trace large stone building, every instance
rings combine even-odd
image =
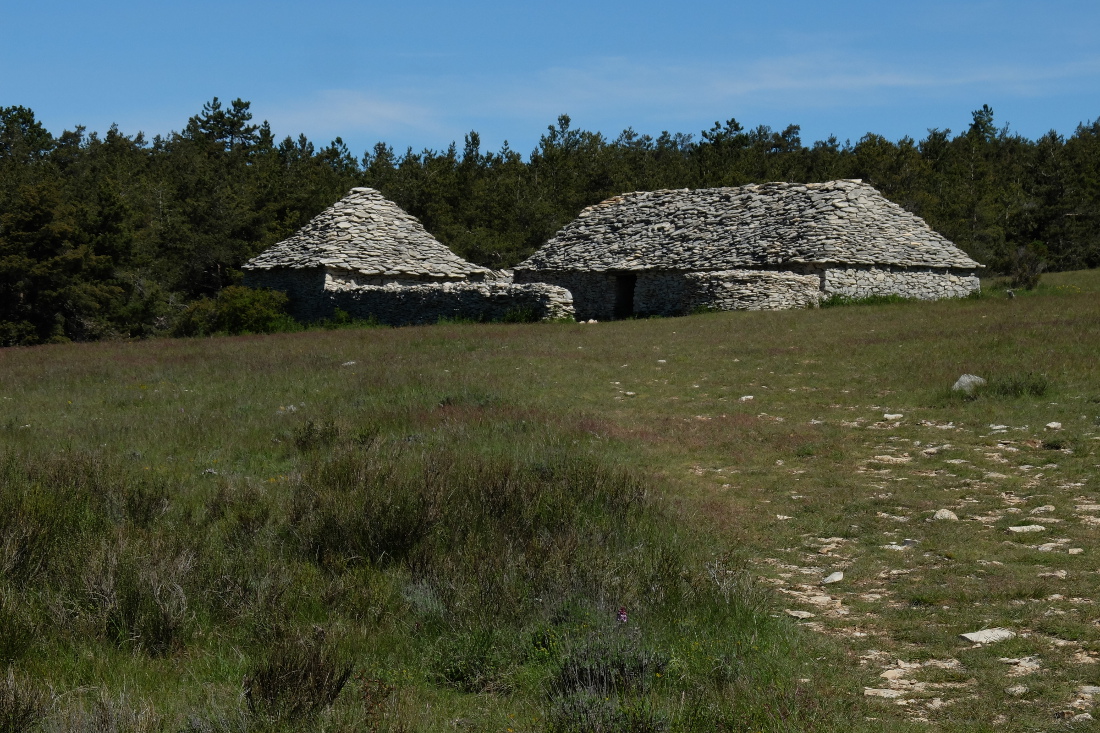
[[[514,285],[496,273],[461,259],[429,234],[418,220],[371,188],[355,188],[292,236],[274,245],[243,265],[246,286],[271,288],[288,293],[292,316],[305,322],[330,317],[337,307],[354,316],[396,325],[435,322],[442,318],[501,319],[520,312],[542,319],[573,316],[570,294],[559,287],[543,284]]]
[[[835,294],[856,297],[891,294],[926,299],[964,296],[979,289],[978,264],[919,218],[884,198],[875,188],[853,179],[816,184],[773,183],[730,188],[625,193],[588,208],[514,270],[516,283],[549,283],[571,291],[577,318],[602,320],[640,315],[681,315],[697,309],[769,309],[813,306],[822,298]]]

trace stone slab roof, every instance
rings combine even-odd
[[[274,245],[246,263],[243,269],[304,268],[325,267],[348,270],[366,275],[462,278],[472,274],[489,274],[488,270],[468,262],[456,255],[426,231],[419,221],[372,188],[354,188],[346,196],[314,218],[294,235]]]
[[[694,271],[773,267],[791,263],[878,265],[973,269],[981,266],[918,217],[883,197],[876,189],[855,179],[813,184],[772,183],[725,188],[665,190],[622,194],[587,208],[516,269],[559,271],[659,270]]]

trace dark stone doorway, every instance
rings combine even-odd
[[[634,313],[634,296],[637,279],[637,274],[617,274],[615,280],[614,319],[624,319],[632,317]]]

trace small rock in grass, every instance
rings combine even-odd
[[[1034,515],[1035,514],[1047,513],[1051,512],[1056,511],[1056,507],[1052,505],[1044,505],[1031,510],[1030,514]]]
[[[1095,718],[1088,713],[1081,713],[1073,716],[1071,720],[1075,722],[1084,722],[1091,721]]]
[[[1082,685],[1077,690],[1078,694],[1085,695],[1093,695],[1100,694],[1100,686],[1086,685]]]
[[[623,393],[626,396],[631,397],[636,396],[636,393],[631,391],[627,391]]]
[[[895,699],[903,696],[903,691],[888,689],[864,688],[864,695],[870,697],[877,697],[889,699]]]
[[[1007,694],[1014,697],[1018,697],[1023,695],[1027,693],[1029,688],[1024,685],[1015,685],[1005,688],[1006,695]]]
[[[752,395],[746,395],[739,398],[739,401],[742,402],[752,401],[755,397]]]
[[[1062,423],[1058,422],[1051,422],[1046,424],[1045,428],[1052,430],[1062,430]]]
[[[1037,671],[1041,668],[1041,662],[1038,656],[1030,656],[1019,658],[999,658],[1001,662],[1016,667],[1013,671],[1009,673],[1012,676],[1020,676]]]
[[[963,638],[974,643],[992,643],[1013,638],[1016,636],[1015,632],[1007,629],[998,627],[999,628],[985,629],[974,632],[966,633],[959,635]]]
[[[946,509],[940,509],[933,514],[933,519],[937,520],[958,521],[958,516],[953,511]]]
[[[1067,575],[1067,570],[1055,570],[1057,571],[1046,572],[1038,574],[1038,577],[1045,578],[1066,579]]]
[[[826,577],[822,580],[822,584],[833,584],[841,581],[844,579],[844,575],[842,571],[837,571],[832,573]]]
[[[888,413],[883,415],[884,420],[900,420],[905,416],[902,414],[890,414]]]
[[[1007,530],[1014,533],[1029,533],[1045,531],[1049,528],[1045,526],[1041,525],[1025,525],[1021,526],[1016,526],[1008,527]]]
[[[779,520],[788,520],[794,518],[791,516],[787,515],[777,514],[776,517]]]
[[[1076,555],[1083,554],[1084,551],[1083,548],[1068,548],[1068,554],[1072,555]]]
[[[798,610],[788,610],[784,611],[789,615],[797,619],[803,620],[813,618],[815,617],[815,614],[810,612]]]
[[[953,391],[962,391],[968,393],[972,392],[976,388],[986,384],[986,380],[978,376],[970,374],[962,374],[954,384],[952,388]]]

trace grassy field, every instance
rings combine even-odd
[[[985,298],[588,324],[470,325],[326,331],[271,336],[54,346],[0,351],[0,663],[0,730],[651,731],[1043,730],[1084,725],[1100,683],[1100,581],[1095,538],[1100,531],[1100,272],[1049,274],[1040,289],[1010,299],[992,282]],[[959,634],[999,626],[1015,633],[1005,641],[973,644]],[[966,372],[989,382],[968,399],[949,388]]]

